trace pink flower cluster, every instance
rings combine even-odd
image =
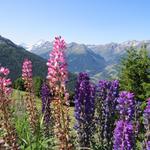
[[[10,79],[8,78],[7,77],[7,76],[9,73],[10,72],[9,69],[2,67],[0,67],[0,86],[1,92],[5,94],[6,95],[8,95],[12,93],[12,89],[13,88],[9,87],[12,83]]]
[[[26,59],[25,59],[23,63],[22,70],[22,77],[25,81],[27,78],[32,78],[32,62],[30,60]]]
[[[9,69],[2,67],[0,69],[0,74],[2,74],[6,76],[8,75],[10,71],[9,70]]]
[[[50,84],[52,87],[56,84],[57,86],[58,82],[61,86],[64,86],[66,81],[67,81],[68,77],[67,64],[65,58],[65,51],[66,47],[65,42],[61,37],[56,37],[54,42],[53,49],[50,54],[50,57],[47,63],[48,68],[48,72],[47,79],[49,80]]]

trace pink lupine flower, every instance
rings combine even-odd
[[[22,78],[24,81],[24,85],[27,93],[26,94],[26,105],[29,117],[28,119],[31,127],[32,132],[35,133],[36,133],[36,131],[38,123],[38,118],[36,104],[35,99],[33,86],[32,71],[32,62],[30,60],[26,59],[25,59],[23,63],[22,70]]]
[[[56,37],[54,42],[53,49],[50,54],[50,58],[47,63],[48,68],[48,72],[47,79],[48,79],[50,84],[52,87],[57,84],[59,83],[60,84],[63,86],[67,80],[68,78],[67,64],[65,60],[65,47],[66,49],[65,41],[60,37]]]
[[[65,57],[65,51],[66,47],[65,42],[61,37],[56,37],[54,42],[53,49],[50,54],[50,58],[49,58],[47,63],[48,69],[48,73],[47,77],[52,93],[53,97],[52,98],[53,108],[53,112],[55,123],[55,128],[54,130],[56,135],[59,140],[59,149],[62,150],[70,150],[72,149],[72,145],[70,144],[69,131],[69,120],[68,111],[69,113],[68,100],[69,96],[66,90],[66,82],[68,79],[68,74],[67,65]]]
[[[24,85],[26,89],[27,92],[33,92],[33,87],[32,72],[32,62],[30,60],[26,59],[25,59],[23,63],[22,70],[22,78],[24,81]]]
[[[0,73],[6,76],[8,75],[10,71],[9,70],[9,69],[2,67],[0,69]]]
[[[8,87],[12,84],[10,79],[8,78],[7,77],[8,73],[9,75],[9,69],[5,68],[6,67],[1,67],[0,70],[0,76],[1,74],[0,79],[0,88],[3,93],[8,95],[12,93],[12,88],[10,87]]]
[[[19,149],[17,142],[17,135],[13,124],[12,124],[10,108],[11,103],[11,99],[9,99],[9,96],[12,92],[12,88],[9,86],[11,85],[11,81],[7,76],[9,73],[9,69],[8,69],[4,67],[0,67],[0,112],[1,118],[0,122],[1,130],[5,132],[5,133],[2,140],[3,141],[2,145],[0,142],[0,148],[3,149],[8,149],[6,148],[17,150]]]
[[[22,76],[24,79],[27,78],[31,78],[32,76],[32,62],[30,60],[26,59],[25,60],[23,63],[22,70]]]

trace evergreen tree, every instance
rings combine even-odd
[[[36,76],[34,77],[33,77],[34,91],[36,96],[40,97],[40,91],[43,81],[43,80],[40,76]],[[18,90],[25,91],[24,82],[22,79],[23,78],[17,78],[13,83],[13,88]]]
[[[13,83],[13,88],[18,90],[25,91],[24,84],[24,80],[23,82],[22,78],[17,78]]]
[[[42,86],[43,80],[40,76],[35,76],[37,77],[33,77],[34,89],[35,95],[39,97],[40,95],[40,90]]]
[[[122,60],[121,67],[120,80],[121,86],[121,90],[125,90],[133,92],[138,100],[143,100],[150,96],[150,75],[150,59],[147,52],[146,47],[145,45],[138,49],[132,46],[131,48],[127,50],[127,54],[125,58]]]

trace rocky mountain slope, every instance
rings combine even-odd
[[[15,44],[11,41],[10,40],[5,38],[1,36],[0,37],[0,63],[1,65],[9,68],[10,70],[10,75],[13,80],[21,76],[21,72],[22,64],[24,60],[24,59],[28,58],[28,59],[32,60],[33,64],[33,75],[36,76],[42,76],[42,77],[46,76],[47,68],[45,64],[46,64],[46,60],[41,57],[34,54]]]
[[[68,62],[69,71],[76,73],[85,71],[89,73],[92,76],[102,71],[103,71],[106,66],[106,62],[104,58],[98,54],[97,54],[94,52],[89,48],[85,45],[83,44],[71,43],[67,45],[66,53]],[[49,57],[49,53],[52,49],[52,43],[47,41],[48,42],[43,43],[40,45],[35,44],[31,50],[31,52],[32,52],[46,59],[50,58]]]
[[[74,42],[67,44],[67,50],[66,50],[69,68],[70,71],[76,73],[84,71],[88,72],[94,80],[105,79],[113,78],[117,78],[119,69],[118,70],[121,59],[126,55],[126,50],[132,46],[137,46],[135,47],[139,48],[144,44],[148,45],[147,46],[148,51],[150,52],[150,42],[149,40],[145,41],[138,41],[134,40],[132,41],[128,41],[120,43],[112,43],[101,45],[89,45],[74,43]],[[49,53],[52,49],[52,42],[46,41],[40,41],[31,47],[30,46],[30,51],[46,59],[50,58],[49,57]]]

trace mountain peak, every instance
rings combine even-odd
[[[78,44],[73,42],[67,45],[67,53],[71,54],[69,53],[80,54],[84,54],[88,52],[86,51],[91,51],[91,52],[93,51],[89,49],[91,48],[89,48],[84,44]]]
[[[40,40],[36,42],[37,43],[33,45],[38,46],[39,46],[44,44],[46,41],[47,40],[40,39]]]

